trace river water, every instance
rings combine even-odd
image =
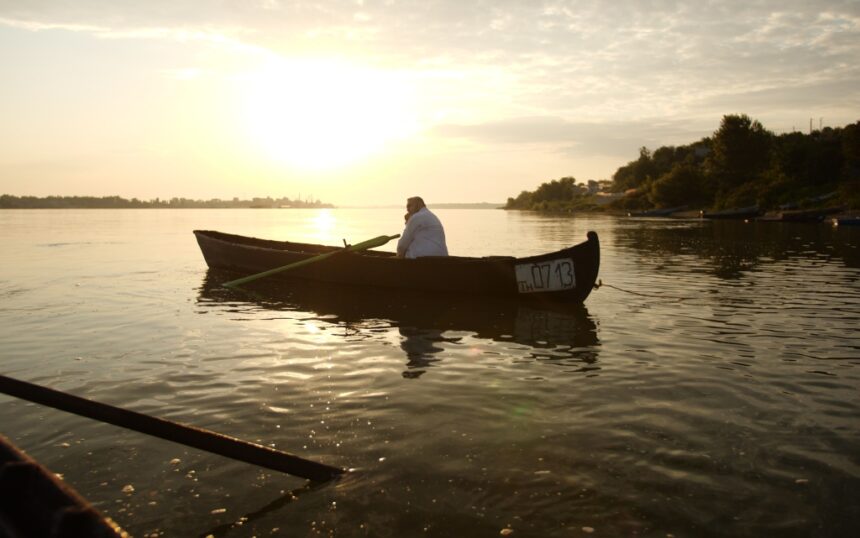
[[[316,484],[0,395],[0,431],[64,479],[134,536],[419,536],[857,536],[860,524],[860,230],[821,225],[653,220],[598,216],[557,217],[491,210],[440,210],[452,255],[534,255],[583,241],[589,229],[601,239],[601,287],[579,308],[549,310],[512,306],[498,308],[476,299],[453,305],[380,294],[258,284],[251,293],[227,291],[218,285],[232,276],[207,271],[191,230],[211,229],[275,239],[337,244],[400,232],[403,209],[267,210],[201,210],[0,210],[0,336],[3,374],[107,403],[206,428],[355,471],[335,482]]]

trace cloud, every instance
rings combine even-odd
[[[460,139],[487,145],[544,146],[570,156],[581,157],[597,157],[610,156],[629,160],[635,157],[636,150],[643,145],[652,149],[665,145],[687,144],[709,135],[718,127],[716,118],[713,126],[695,125],[680,121],[648,120],[621,122],[571,122],[558,117],[523,117],[476,124],[446,124],[435,127],[431,134],[443,138]]]
[[[244,31],[238,28],[169,27],[165,26],[131,27],[115,27],[69,22],[23,20],[0,17],[0,26],[4,26],[36,32],[42,32],[56,30],[88,34],[101,39],[126,39],[169,40],[183,42],[199,41],[222,46],[228,46],[235,49],[256,50],[260,51],[264,50],[242,41],[239,37]]]
[[[856,121],[860,99],[860,74],[855,66],[860,55],[860,3],[855,0],[728,0],[720,2],[615,0],[481,1],[440,0],[423,2],[332,0],[323,1],[163,0],[78,0],[74,2],[0,0],[0,25],[47,32],[60,30],[87,33],[100,38],[189,41],[283,56],[353,56],[376,67],[416,73],[415,79],[442,96],[432,104],[438,117],[470,118],[435,126],[434,136],[464,138],[496,144],[542,144],[577,154],[630,155],[631,148],[690,142],[713,131],[724,113],[746,113],[767,120],[773,130],[785,129],[824,108],[834,123]],[[434,72],[466,73],[463,83],[434,81]]]
[[[713,110],[776,111],[786,112],[797,111],[811,111],[825,109],[833,110],[837,102],[844,107],[843,113],[847,115],[853,113],[860,117],[860,95],[856,90],[860,85],[860,70],[856,70],[852,75],[844,79],[814,81],[806,84],[783,87],[779,85],[769,87],[729,92],[711,96],[700,101],[700,105]]]
[[[470,63],[482,60],[514,64],[536,54],[566,60],[588,60],[591,70],[620,70],[627,74],[647,76],[655,69],[694,69],[698,66],[731,68],[730,62],[783,50],[787,61],[800,49],[814,52],[821,63],[834,54],[855,54],[860,46],[860,5],[855,1],[730,1],[710,3],[657,0],[646,3],[635,0],[554,1],[534,3],[511,0],[465,2],[450,0],[423,2],[357,2],[344,0],[279,2],[271,0],[252,2],[237,0],[214,3],[202,0],[150,0],[146,2],[91,0],[60,2],[48,0],[0,1],[0,17],[7,23],[44,28],[93,29],[131,36],[152,28],[174,28],[243,36],[248,43],[285,53],[317,44],[321,47],[356,46],[383,59],[412,63],[418,58],[456,56]]]

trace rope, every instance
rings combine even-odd
[[[601,278],[594,285],[594,289],[596,290],[602,287],[606,287],[630,294],[643,297],[661,299],[666,299],[674,301],[679,301],[694,300],[698,298],[694,297],[675,297],[663,295],[649,294],[637,292],[625,289],[609,284],[603,283]]]

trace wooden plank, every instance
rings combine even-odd
[[[174,422],[86,399],[41,386],[0,375],[0,392],[19,398],[164,439],[230,458],[315,481],[326,481],[337,477],[344,473],[343,469],[304,459],[298,456],[203,429]]]

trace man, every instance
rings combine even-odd
[[[423,256],[447,256],[448,254],[443,226],[440,221],[426,206],[421,197],[412,197],[407,200],[406,226],[397,244],[397,256],[403,258],[415,258]]]

